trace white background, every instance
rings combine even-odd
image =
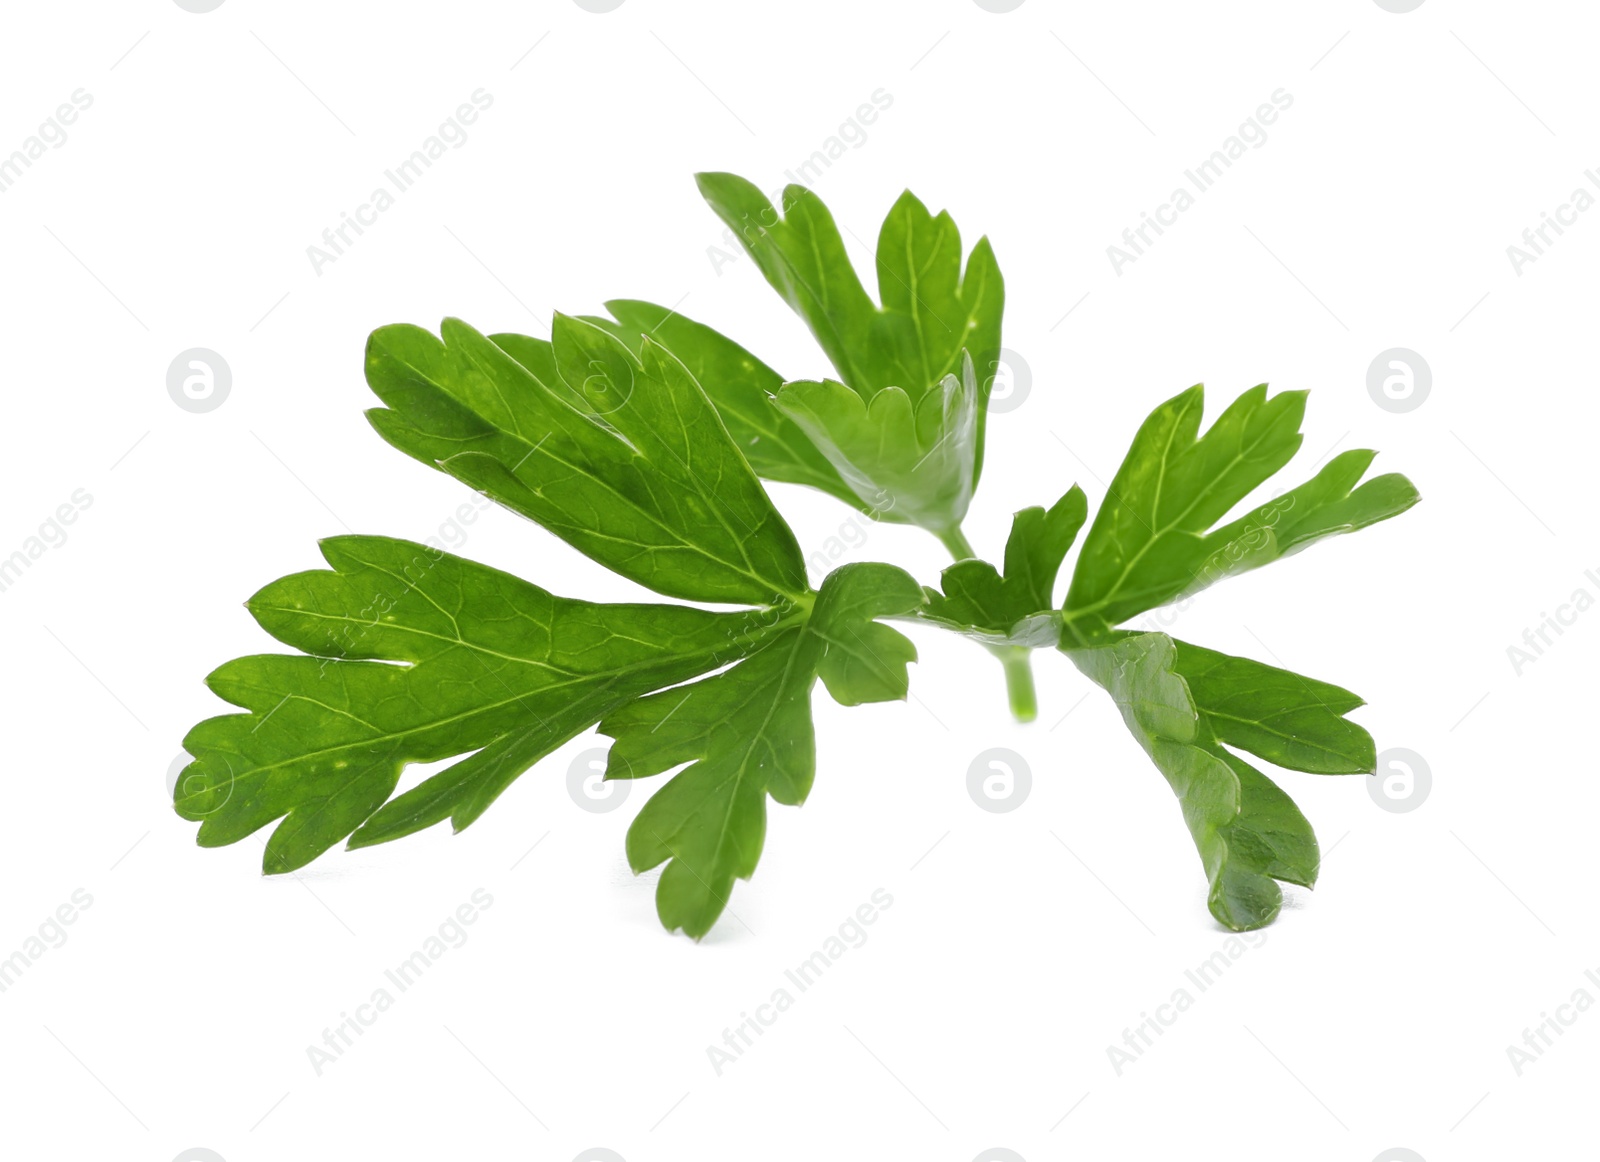
[[[1441,1159],[1585,1158],[1600,1016],[1586,1012],[1519,1077],[1505,1051],[1600,968],[1591,847],[1600,795],[1590,739],[1600,612],[1587,612],[1519,676],[1506,651],[1600,569],[1593,527],[1597,214],[1586,215],[1518,275],[1505,251],[1600,165],[1588,5],[1430,1],[1400,16],[1370,2],[1089,5],[1029,1],[1006,15],[963,1],[766,5],[630,1],[602,16],[563,0],[402,4],[232,1],[199,16],[163,0],[9,6],[0,76],[0,155],[20,146],[78,88],[94,103],[0,199],[7,408],[0,557],[20,547],[79,488],[93,503],[1,598],[9,755],[0,861],[0,957],[20,948],[77,888],[94,902],[0,999],[0,1155],[167,1160],[201,1146],[230,1161],[465,1156],[570,1160],[592,1146],[646,1159],[898,1157],[968,1162],[994,1146],[1023,1157],[1371,1160],[1394,1146]],[[1424,755],[1434,789],[1414,812],[1380,810],[1360,777],[1281,776],[1323,838],[1324,877],[1120,1076],[1106,1052],[1228,940],[1204,910],[1204,877],[1172,796],[1102,697],[1057,656],[1039,656],[1040,722],[1009,722],[997,667],[972,644],[924,630],[909,703],[847,710],[816,694],[820,772],[804,809],[774,807],[761,869],[704,944],[663,933],[621,842],[647,786],[612,814],[579,810],[565,779],[592,734],[549,757],[462,836],[443,829],[264,880],[259,839],[204,852],[167,803],[166,776],[188,726],[225,708],[200,683],[224,659],[275,647],[239,604],[268,579],[319,564],[315,539],[343,531],[433,537],[471,493],[385,447],[363,420],[362,341],[373,326],[459,314],[480,328],[546,334],[550,310],[593,311],[608,296],[648,297],[718,326],[796,379],[827,370],[809,336],[744,259],[716,267],[722,228],[695,194],[693,172],[727,168],[773,189],[881,87],[893,104],[814,185],[852,234],[868,241],[904,186],[993,241],[1007,280],[1006,342],[1032,367],[1031,394],[991,422],[989,465],[967,529],[982,554],[998,554],[1010,512],[1082,483],[1096,504],[1139,420],[1161,400],[1204,380],[1212,412],[1252,383],[1313,390],[1296,480],[1334,448],[1377,447],[1426,497],[1402,518],[1219,586],[1178,616],[1173,632],[1355,688],[1378,744]],[[472,524],[460,551],[569,595],[636,598],[638,592],[527,522],[496,509]],[[305,250],[480,87],[494,104],[400,202],[319,275]],[[880,887],[894,898],[869,935],[718,1077],[706,1052]],[[1143,257],[1117,274],[1105,252],[1280,87],[1294,105]],[[306,1053],[480,887],[494,903],[445,958],[319,1077]],[[1368,363],[1394,345],[1415,349],[1433,369],[1432,395],[1406,415],[1380,409],[1365,386]],[[197,345],[224,355],[234,384],[221,408],[191,415],[167,396],[168,363]],[[1012,813],[980,811],[966,791],[969,764],[991,746],[1025,758],[1033,790]],[[930,536],[877,527],[846,558],[895,560],[930,582],[945,561]],[[849,513],[824,496],[774,487],[808,554],[823,550]]]

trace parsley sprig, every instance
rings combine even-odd
[[[403,324],[375,331],[365,354],[374,429],[399,450],[524,516],[667,602],[597,603],[555,595],[530,582],[421,544],[377,536],[335,536],[320,545],[328,567],[278,579],[247,602],[260,626],[297,653],[239,657],[208,676],[210,689],[243,712],[207,719],[190,730],[174,804],[205,846],[228,845],[272,824],[263,869],[292,872],[334,847],[381,844],[446,821],[460,832],[537,761],[592,726],[613,740],[606,777],[647,779],[673,771],[629,826],[625,851],[636,873],[661,866],[656,899],[663,924],[697,938],[709,931],[762,855],[768,801],[801,805],[816,775],[811,696],[818,681],[843,706],[906,698],[916,648],[890,621],[938,626],[976,640],[1001,659],[1015,716],[1035,717],[1031,651],[1056,648],[1112,696],[1133,735],[1176,793],[1209,882],[1211,914],[1236,931],[1270,923],[1281,905],[1280,881],[1311,886],[1319,872],[1316,836],[1286,793],[1238,752],[1290,770],[1332,775],[1373,771],[1374,742],[1348,715],[1361,700],[1338,686],[1124,625],[1133,617],[1325,539],[1399,514],[1419,499],[1404,476],[1365,477],[1373,452],[1343,452],[1307,481],[1226,520],[1300,449],[1305,394],[1251,388],[1200,433],[1203,391],[1196,385],[1158,407],[1142,426],[1092,520],[1081,488],[1015,515],[999,566],[976,558],[962,526],[982,469],[987,404],[1001,340],[1004,282],[987,238],[964,254],[956,224],[907,193],[894,204],[877,240],[877,299],[861,283],[828,208],[802,186],[784,190],[781,210],[744,179],[704,173],[699,188],[771,284],[810,327],[838,378],[791,381],[715,329],[645,301],[613,300],[602,317],[555,316],[550,340],[480,332],[449,318],[437,334]],[[917,525],[938,538],[955,558],[933,589],[890,563],[848,563],[811,588],[796,539],[761,480],[808,484],[880,520]],[[455,761],[396,795],[406,765]],[[1081,532],[1082,541],[1061,601],[1056,580]]]

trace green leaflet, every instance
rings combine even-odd
[[[538,367],[532,369],[459,320],[445,320],[440,339],[409,325],[381,328],[368,340],[367,380],[388,407],[368,413],[373,425],[389,442],[537,522],[615,571],[665,595],[701,601],[758,604],[797,598],[807,591],[803,563],[795,539],[732,442],[713,405],[683,365],[653,342],[645,342],[639,357],[596,326],[557,315],[548,352],[533,339],[512,347]]]
[[[204,720],[183,741],[194,760],[180,776],[174,806],[182,817],[199,822],[202,846],[231,844],[278,820],[262,862],[267,873],[292,872],[347,837],[351,848],[386,842],[450,819],[459,832],[533,763],[596,722],[617,740],[608,774],[642,778],[697,757],[647,805],[629,836],[629,857],[640,872],[673,857],[657,891],[664,923],[699,937],[721,913],[735,877],[749,878],[762,845],[766,793],[792,805],[803,801],[814,774],[809,697],[818,675],[843,705],[905,698],[914,648],[902,635],[873,619],[910,613],[923,599],[915,579],[892,566],[864,563],[843,566],[802,604],[736,613],[713,613],[676,605],[605,605],[562,598],[496,570],[415,543],[374,537],[340,537],[321,542],[330,569],[293,574],[263,588],[248,604],[263,629],[308,656],[261,655],[228,662],[207,679],[215,693],[249,712]],[[401,795],[392,797],[405,764],[466,756]],[[735,666],[688,686],[677,684],[730,663]]]
[[[1056,646],[1061,636],[1060,616],[1054,612],[1053,592],[1060,567],[1087,515],[1086,497],[1076,484],[1049,510],[1036,506],[1016,512],[1005,549],[1003,577],[991,563],[970,557],[946,568],[941,575],[942,593],[929,590],[925,618],[989,644],[1041,647]]]
[[[924,600],[923,589],[904,570],[877,563],[850,563],[836,570],[823,582],[807,631],[823,643],[824,651],[816,669],[833,699],[845,706],[905,699],[908,691],[907,664],[916,660],[915,646],[897,631],[875,620],[906,615],[921,607]]]
[[[840,376],[867,395],[890,383],[871,355],[877,308],[858,278],[831,213],[816,195],[798,184],[784,189],[782,215],[752,182],[728,173],[703,173],[695,176],[701,194],[715,213],[732,230],[765,278],[810,328]]]
[[[982,361],[995,359],[1000,352],[1003,281],[987,237],[979,240],[962,270],[962,239],[948,212],[934,215],[907,189],[896,202],[880,229],[875,263],[894,367],[884,376],[884,383],[931,385],[959,372],[963,350],[983,366],[982,401],[986,406],[993,368]]]
[[[921,590],[910,576],[890,565],[848,564],[826,578],[806,625],[782,630],[757,652],[726,671],[687,686],[664,690],[619,708],[602,719],[599,730],[615,739],[608,762],[607,778],[643,778],[691,761],[648,801],[628,831],[627,854],[635,873],[667,863],[657,885],[657,908],[664,924],[697,939],[709,931],[727,904],[735,880],[753,875],[765,840],[767,794],[786,806],[802,804],[813,782],[815,753],[809,694],[820,670],[832,695],[845,704],[905,698],[906,665],[916,653],[904,636],[872,619],[906,613],[921,603]]]
[[[782,377],[742,347],[711,328],[668,309],[637,300],[611,300],[605,305],[617,321],[598,318],[589,320],[620,338],[637,354],[646,337],[665,346],[693,374],[717,408],[735,444],[757,474],[765,479],[808,485],[823,491],[851,505],[868,508],[849,488],[823,454],[790,419],[774,406],[773,399],[783,382]],[[505,336],[495,336],[495,342],[504,344]],[[884,512],[883,519],[894,519],[893,513]]]
[[[803,803],[814,777],[814,745],[809,696],[823,643],[802,629],[790,629],[760,653],[725,672],[682,689],[667,690],[625,706],[600,722],[600,731],[613,737],[606,777],[633,778],[654,775],[688,760],[697,760],[653,795],[628,829],[627,856],[636,874],[668,862],[657,884],[657,908],[663,924],[697,939],[708,932],[728,902],[735,879],[753,875],[764,843],[767,794],[790,806]]]
[[[1185,820],[1199,852],[1210,886],[1208,906],[1215,919],[1236,931],[1259,928],[1273,921],[1282,903],[1278,880],[1312,887],[1316,881],[1320,858],[1313,830],[1293,802],[1268,777],[1222,747],[1206,709],[1200,705],[1176,666],[1174,642],[1163,633],[1125,635],[1106,645],[1066,651],[1078,668],[1113,696],[1129,729],[1177,794]]]
[[[960,377],[963,350],[979,365],[970,482],[975,488],[981,469],[986,407],[1000,345],[1004,295],[1003,280],[987,238],[976,243],[963,270],[960,234],[947,212],[934,216],[909,190],[894,204],[880,231],[875,257],[881,307],[871,299],[852,267],[841,231],[821,199],[801,185],[784,189],[782,215],[754,185],[729,173],[702,173],[696,177],[703,197],[739,239],[769,283],[807,323],[845,385],[869,404],[880,391],[897,386],[917,409],[924,395],[954,376]],[[873,462],[858,465],[869,477],[876,475]]]
[[[1212,528],[1230,509],[1287,463],[1300,446],[1304,392],[1283,392],[1269,400],[1265,384],[1241,394],[1202,436],[1198,436],[1204,390],[1196,385],[1156,409],[1139,430],[1084,541],[1065,605],[1069,637],[1085,643],[1130,617],[1198,590],[1222,577],[1267,563],[1333,533],[1350,531],[1399,514],[1420,498],[1408,480],[1399,475],[1381,476],[1355,487],[1375,453],[1351,450],[1335,458],[1308,483],[1283,494],[1228,525]]]
[[[966,359],[959,379],[953,374],[916,400],[899,387],[884,388],[867,401],[838,381],[787,382],[777,396],[776,406],[822,451],[864,506],[873,511],[885,511],[947,539],[958,531],[973,493],[973,466],[977,448],[979,399],[971,359]]]
[[[296,573],[266,586],[247,603],[260,625],[279,640],[312,656],[258,655],[227,662],[206,679],[214,693],[249,712],[202,721],[183,740],[194,760],[180,778],[174,806],[182,817],[199,822],[202,846],[230,844],[281,818],[266,847],[264,870],[277,873],[299,868],[364,825],[356,846],[397,837],[453,816],[457,831],[471,823],[527,766],[632,697],[704,672],[750,652],[783,627],[782,619],[766,612],[713,613],[671,605],[603,605],[560,598],[507,574],[414,543],[375,537],[336,537],[321,543],[331,570]],[[478,752],[388,804],[404,764],[438,760]]]
[[[1364,704],[1358,696],[1340,687],[1248,659],[1235,657],[1176,640],[1174,668],[1187,685],[1219,741],[1240,748],[1281,767],[1305,772],[1331,774],[1372,773],[1376,768],[1375,745],[1368,731],[1342,716]]]
[[[1053,596],[1057,574],[1087,516],[1087,501],[1081,489],[1075,484],[1049,509],[1033,505],[1014,514],[1012,529],[1005,548],[1003,593],[1007,604],[1012,610],[1024,608],[1031,612],[1054,608]]]

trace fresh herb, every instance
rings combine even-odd
[[[986,239],[965,256],[955,223],[905,193],[877,240],[878,302],[860,284],[832,215],[809,190],[789,187],[781,214],[753,185],[731,175],[705,174],[700,189],[776,289],[810,327],[840,378],[793,382],[711,328],[648,302],[614,300],[608,317],[555,316],[550,341],[445,322],[438,337],[414,326],[383,327],[367,343],[366,378],[384,405],[367,415],[393,446],[536,522],[614,572],[679,603],[601,604],[556,596],[526,581],[417,543],[352,535],[321,542],[329,568],[282,577],[247,603],[262,628],[300,654],[240,657],[209,675],[211,690],[246,713],[210,718],[190,730],[174,805],[208,847],[230,844],[276,822],[263,859],[269,874],[299,869],[332,847],[380,844],[448,820],[460,832],[537,761],[592,726],[612,739],[607,778],[648,778],[678,768],[633,820],[625,848],[636,873],[660,866],[657,908],[666,927],[700,938],[726,908],[735,880],[752,876],[764,845],[767,803],[802,804],[816,773],[811,697],[817,679],[844,706],[906,698],[914,645],[885,620],[933,624],[977,639],[1002,661],[1016,717],[1035,716],[1030,651],[1057,648],[1114,698],[1132,733],[1176,792],[1209,880],[1212,915],[1236,931],[1270,923],[1282,902],[1278,881],[1313,885],[1319,852],[1310,826],[1286,794],[1235,750],[1292,770],[1332,774],[1374,771],[1374,741],[1346,716],[1361,700],[1337,686],[1123,625],[1129,618],[1321,540],[1398,514],[1419,498],[1404,476],[1364,477],[1373,453],[1344,452],[1307,482],[1223,525],[1218,523],[1299,449],[1304,394],[1247,391],[1200,436],[1202,389],[1189,388],[1145,421],[1084,538],[1063,603],[1056,602],[1057,575],[1089,516],[1086,495],[1074,485],[1055,504],[1016,513],[1000,567],[975,558],[961,526],[982,468],[985,411],[1000,344],[1003,280]],[[941,539],[955,558],[935,591],[888,563],[848,563],[811,589],[797,542],[759,479],[810,485],[881,520],[915,524]],[[396,796],[406,765],[457,760]]]

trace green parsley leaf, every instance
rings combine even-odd
[[[947,211],[934,216],[909,190],[902,193],[882,225],[876,249],[876,268],[886,330],[892,338],[885,355],[893,360],[892,368],[883,375],[883,385],[932,385],[960,372],[963,350],[978,361],[995,359],[999,353],[1003,307],[1003,281],[987,237],[979,240],[962,270],[962,245],[958,229]],[[993,368],[983,366],[982,404],[986,406]]]
[[[1327,774],[1372,772],[1376,746],[1367,731],[1344,716],[1363,703],[1348,689],[1155,634],[1136,634],[1114,628],[1118,621],[1299,549],[1323,537],[1384,520],[1417,503],[1417,491],[1403,476],[1384,476],[1359,484],[1374,453],[1354,450],[1334,458],[1311,480],[1214,529],[1227,512],[1286,463],[1300,446],[1304,394],[1287,392],[1269,400],[1264,385],[1242,395],[1203,436],[1199,435],[1201,388],[1193,388],[1157,409],[1137,436],[1082,547],[1064,609],[1048,612],[1058,568],[1085,516],[1084,496],[1074,489],[1049,511],[1027,510],[1014,521],[1003,577],[990,563],[969,558],[947,568],[920,617],[975,638],[1008,661],[1007,650],[1058,644],[1086,674],[1111,693],[1136,737],[1177,793],[1211,883],[1210,908],[1219,921],[1237,930],[1269,923],[1282,903],[1276,879],[1311,886],[1318,864],[1315,836],[1296,806],[1269,778],[1226,748],[1234,747],[1288,769]]]
[[[1268,400],[1266,384],[1247,391],[1230,405],[1203,436],[1198,436],[1204,389],[1196,385],[1158,407],[1140,428],[1085,539],[1065,604],[1070,636],[1081,643],[1137,614],[1185,596],[1225,576],[1275,560],[1328,535],[1350,531],[1397,515],[1421,499],[1403,475],[1382,476],[1356,487],[1375,453],[1355,450],[1334,458],[1317,476],[1219,529],[1211,527],[1243,498],[1284,466],[1300,447],[1305,392],[1283,392]]]
[[[1003,280],[987,238],[978,241],[963,272],[960,233],[946,211],[934,217],[909,190],[901,195],[880,229],[875,261],[882,307],[873,302],[855,273],[838,226],[822,200],[798,183],[784,189],[782,215],[752,183],[729,173],[702,173],[696,177],[703,197],[735,234],[770,284],[808,324],[842,379],[865,398],[893,385],[916,395],[959,371],[962,350],[993,358],[999,348],[1004,296]]]
[[[863,504],[874,511],[883,510],[945,538],[957,534],[971,499],[977,442],[979,398],[971,361],[966,359],[960,380],[953,373],[917,400],[899,387],[886,387],[867,400],[843,384],[833,380],[787,382],[778,394],[776,404],[822,451]]]
[[[729,670],[684,688],[667,690],[628,704],[600,722],[600,730],[614,738],[608,761],[607,778],[638,778],[657,774],[686,761],[694,761],[651,797],[627,831],[627,857],[636,874],[668,862],[657,884],[657,909],[663,924],[697,939],[709,931],[729,901],[734,880],[753,875],[765,840],[767,794],[788,805],[800,805],[809,792],[814,776],[815,747],[809,694],[823,643],[802,629],[790,629],[775,640],[770,647]]]
[[[807,591],[803,562],[795,539],[732,442],[716,410],[685,367],[657,344],[646,341],[639,357],[593,324],[557,315],[549,352],[535,346],[539,374],[459,320],[445,320],[441,340],[414,326],[385,327],[374,333],[368,345],[367,374],[373,389],[389,407],[368,413],[373,425],[392,444],[544,526],[602,564],[664,595],[711,602],[762,604],[799,597]]]
[[[667,863],[657,886],[657,905],[663,924],[697,939],[709,931],[727,905],[734,881],[753,875],[765,840],[767,794],[784,805],[801,805],[814,779],[815,749],[809,694],[820,671],[834,698],[847,705],[906,697],[906,663],[915,659],[914,646],[896,631],[872,619],[906,613],[921,605],[922,594],[912,577],[891,566],[857,562],[835,571],[823,582],[807,624],[775,634],[759,651],[728,670],[684,687],[668,689],[622,706],[602,719],[599,730],[615,739],[608,761],[607,778],[641,778],[692,761],[649,800],[628,831],[627,854],[635,873]]]
[[[971,557],[947,567],[941,575],[942,593],[930,591],[924,617],[990,644],[1042,647],[1057,645],[1061,635],[1060,616],[1055,612],[1053,595],[1057,573],[1087,515],[1087,500],[1076,484],[1049,510],[1036,506],[1017,511],[1005,549],[1003,578],[991,563]]]
[[[1280,767],[1299,771],[1328,774],[1371,773],[1376,769],[1375,743],[1367,731],[1343,716],[1364,704],[1362,699],[1344,688],[1245,658],[1232,656],[1177,640],[1174,670],[1186,681],[1197,705],[1201,708],[1220,742],[1241,748]]]
[[[331,569],[294,574],[266,586],[247,603],[256,620],[275,638],[311,656],[257,655],[226,663],[206,679],[214,693],[249,712],[208,719],[189,731],[183,746],[194,759],[179,779],[174,805],[182,817],[199,822],[201,846],[229,845],[282,818],[266,846],[264,870],[283,873],[302,866],[370,821],[355,846],[391,839],[453,816],[456,831],[471,823],[527,767],[632,697],[689,678],[749,653],[782,629],[786,616],[766,612],[714,613],[673,605],[606,605],[561,598],[523,580],[422,545],[379,537],[336,537],[320,543]],[[477,752],[384,807],[405,764],[431,762]]]
[[[1319,850],[1312,828],[1289,797],[1264,774],[1222,747],[1209,708],[1203,707],[1180,671],[1175,642],[1163,633],[1125,634],[1103,645],[1066,651],[1078,668],[1112,695],[1128,727],[1175,791],[1210,884],[1208,906],[1215,919],[1234,931],[1260,928],[1275,919],[1283,899],[1277,880],[1312,887],[1319,871]]]
[[[923,606],[924,591],[909,574],[893,566],[862,561],[841,566],[824,581],[807,629],[825,645],[817,670],[832,698],[846,706],[906,699],[908,691],[907,665],[918,657],[914,645],[900,633],[875,619],[906,616]]]
[[[792,185],[782,192],[782,215],[756,186],[732,174],[702,173],[697,178],[702,195],[739,240],[768,281],[807,323],[841,379],[786,383],[776,401],[838,472],[861,507],[878,519],[913,523],[935,534],[958,560],[971,555],[961,526],[981,474],[988,399],[1000,364],[1004,282],[988,241],[981,238],[963,265],[960,234],[947,212],[934,215],[908,190],[898,199],[880,229],[875,258],[880,304],[874,302],[858,278],[836,221],[821,200],[804,186]],[[1022,721],[1035,715],[1035,698],[1028,654],[1007,648],[1001,657],[1013,712]]]
[[[844,238],[827,207],[806,187],[792,184],[782,192],[782,215],[754,185],[729,173],[702,173],[696,177],[703,197],[738,238],[769,283],[807,323],[844,384],[870,405],[880,391],[899,387],[920,417],[923,394],[942,388],[951,375],[961,381],[963,351],[979,365],[972,438],[971,485],[975,487],[980,474],[987,403],[1000,350],[1004,295],[1003,279],[987,238],[976,243],[963,268],[960,233],[946,211],[935,216],[908,190],[897,201],[880,229],[875,258],[881,307],[870,298],[850,262]],[[875,462],[857,463],[867,477],[877,476]]]

